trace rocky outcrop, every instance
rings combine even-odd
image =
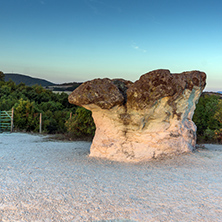
[[[102,157],[114,160],[123,161],[137,161],[160,157],[167,155],[173,155],[193,151],[196,141],[196,127],[192,120],[196,104],[206,83],[206,74],[199,71],[184,72],[180,74],[171,74],[169,70],[155,70],[141,76],[139,80],[134,83],[121,79],[96,79],[84,83],[75,90],[69,97],[69,102],[86,108],[92,111],[92,115],[96,126],[96,132],[90,150],[90,156],[97,157]]]

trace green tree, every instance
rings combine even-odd
[[[94,136],[95,130],[95,125],[93,120],[91,111],[81,107],[79,107],[76,109],[76,113],[72,116],[72,118],[67,121],[66,124],[67,130],[70,136],[75,138],[76,137]]]
[[[211,95],[204,95],[202,96],[201,96],[198,103],[193,117],[193,121],[194,121],[197,127],[197,137],[198,141],[204,140],[205,141],[212,141],[214,138],[215,130],[221,129],[221,125],[216,113],[217,113],[220,98],[219,96]]]
[[[0,98],[0,110],[4,110],[8,111],[11,110],[11,109],[16,102],[17,101],[13,96],[9,95],[8,96],[4,95]]]
[[[220,101],[218,102],[216,111],[214,117],[219,123],[220,121],[221,126],[222,124],[222,100],[218,100]]]
[[[16,127],[21,130],[32,131],[36,132],[38,131],[39,121],[39,111],[36,106],[34,101],[32,102],[29,100],[23,100],[23,98],[21,98],[15,105],[15,112],[14,119],[15,127]]]
[[[0,72],[0,81],[4,81],[5,77],[4,73],[1,71]]]

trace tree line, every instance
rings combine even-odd
[[[95,126],[91,114],[91,112],[81,107],[69,104],[68,99],[68,95],[64,93],[57,94],[38,85],[31,86],[31,87],[21,83],[17,85],[12,81],[4,82],[4,73],[0,72],[0,110],[11,110],[14,106],[14,125],[17,130],[32,132],[38,132],[39,128],[39,113],[42,113],[43,124],[42,129],[44,133],[54,134],[56,133],[65,134],[71,138],[93,138],[95,131]],[[214,95],[203,93],[200,98],[193,117],[193,120],[197,126],[197,139],[199,143],[206,142],[213,142],[222,143],[222,97],[218,95]]]
[[[46,89],[39,85],[27,86],[23,83],[16,85],[12,80],[4,81],[4,73],[0,72],[0,110],[4,110],[9,111],[14,107],[14,126],[15,130],[21,131],[32,132],[39,132],[39,116],[42,112],[42,129],[43,133],[54,134],[58,133],[61,134],[65,134],[71,138],[81,138],[86,137],[88,138],[94,136],[95,126],[91,114],[91,112],[81,107],[76,106],[68,102],[68,95],[65,93],[58,94]]]

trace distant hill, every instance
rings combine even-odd
[[[82,84],[83,83],[72,82],[71,83],[67,83],[59,84],[51,86],[46,87],[46,88],[51,90],[54,91],[61,91],[59,92],[66,91],[71,92],[75,90],[76,88]]]
[[[37,78],[31,77],[27,75],[21,74],[17,74],[5,73],[5,81],[9,81],[10,79],[16,83],[17,86],[19,83],[23,83],[28,86],[32,86],[36,84],[40,85],[50,90],[55,91],[60,91],[58,92],[66,91],[71,92],[75,89],[80,85],[83,83],[81,83],[73,82],[60,84],[56,84],[46,80]]]
[[[222,94],[222,91],[221,91],[216,92]]]
[[[206,92],[208,91],[204,92],[200,95],[203,96],[208,95],[213,96],[211,95],[219,96],[221,100],[222,98],[222,93],[218,92]]]
[[[28,86],[32,86],[36,84],[40,85],[44,87],[56,85],[56,84],[53,83],[43,79],[35,78],[25,75],[21,74],[17,74],[5,73],[5,81],[9,81],[10,79],[16,83],[17,86],[19,83],[23,83]]]

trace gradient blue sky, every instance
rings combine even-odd
[[[168,69],[173,73],[192,70],[200,70],[206,72],[208,76],[207,83],[207,90],[222,90],[222,0],[216,0],[97,0],[0,0],[1,17],[0,22],[0,70],[6,73],[10,72],[28,74],[34,77],[44,78],[57,83],[76,81],[84,81],[96,78],[122,78],[134,81],[138,79],[140,75],[152,70],[161,68]]]

